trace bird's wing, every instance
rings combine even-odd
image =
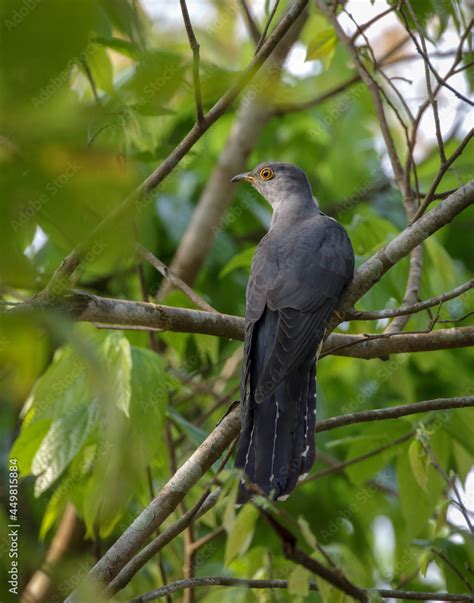
[[[295,236],[285,237],[283,242],[273,245],[267,244],[267,249],[257,254],[252,267],[252,273],[247,296],[247,317],[248,327],[257,321],[266,307],[278,314],[277,326],[265,366],[261,374],[255,394],[256,400],[261,400],[272,393],[279,384],[293,369],[313,355],[323,336],[325,328],[345,288],[353,277],[354,259],[351,243],[344,229],[335,221],[321,214],[317,219],[309,221]],[[247,341],[247,350],[251,349],[251,341]]]

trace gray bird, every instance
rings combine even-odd
[[[350,239],[342,226],[319,210],[313,197],[309,181],[302,170],[293,165],[275,162],[261,164],[252,171],[235,176],[231,182],[248,181],[272,206],[273,214],[270,228],[257,247],[253,260],[246,295],[245,336],[241,388],[241,428],[235,463],[244,473],[248,480],[273,499],[284,500],[311,469],[315,456],[316,362],[326,327],[345,289],[353,277],[354,255]],[[251,495],[242,481],[238,502],[245,502]]]

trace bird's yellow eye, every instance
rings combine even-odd
[[[270,180],[272,177],[273,179],[274,174],[272,169],[268,167],[261,169],[260,173],[260,177],[264,180]]]

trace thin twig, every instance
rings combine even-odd
[[[90,85],[96,104],[100,107],[102,104],[99,94],[98,95],[96,84],[92,72],[88,63],[83,57],[79,61],[83,68]]]
[[[416,429],[411,431],[400,437],[386,444],[380,446],[364,454],[362,454],[347,460],[333,465],[325,469],[319,471],[305,479],[305,483],[319,479],[333,473],[341,471],[348,467],[368,459],[379,454],[408,440],[416,433]]]
[[[93,229],[85,241],[78,244],[67,256],[53,274],[47,286],[39,295],[47,299],[56,297],[69,287],[72,275],[82,262],[92,241],[98,240],[107,227],[115,220],[122,215],[134,205],[139,210],[149,202],[148,194],[154,189],[167,177],[202,136],[231,106],[237,97],[253,78],[274,50],[289,29],[298,19],[306,7],[308,0],[295,0],[247,67],[232,85],[205,115],[201,124],[196,123],[167,157],[160,164],[142,183],[139,187],[118,205]]]
[[[112,582],[146,540],[173,511],[185,495],[221,455],[222,453],[238,435],[240,423],[238,404],[225,415],[225,416],[214,430],[161,490],[153,501],[148,505],[110,548],[92,570],[90,574],[96,579],[105,582]],[[422,412],[474,406],[474,396],[457,398],[432,400],[399,407],[355,413],[319,422],[316,429],[318,432],[331,430],[345,425],[376,420],[385,420]],[[76,598],[74,593],[67,598],[67,603],[74,602]]]
[[[404,306],[394,309],[387,309],[379,311],[349,311],[344,314],[344,319],[353,320],[377,320],[395,317],[407,314],[413,314],[438,305],[458,297],[470,290],[474,287],[474,279],[472,279],[448,292],[411,305]]]
[[[257,45],[261,37],[261,34],[253,16],[249,7],[246,0],[239,0],[240,4],[242,8],[249,32],[255,44]]]
[[[167,594],[177,592],[192,587],[208,587],[212,586],[243,587],[251,589],[288,589],[288,581],[281,579],[248,579],[220,576],[196,577],[191,581],[181,580],[171,583],[165,586],[130,600],[128,603],[147,603],[163,597]],[[395,599],[431,601],[473,602],[474,598],[466,594],[439,593],[416,591],[408,591],[384,589],[374,589],[369,591],[386,599]],[[317,585],[311,582],[307,585],[311,591],[317,591]]]
[[[361,80],[360,74],[356,74],[342,83],[312,99],[306,101],[278,106],[273,111],[273,116],[280,116],[288,113],[306,110],[322,103],[330,99],[344,91]],[[409,38],[408,36],[399,41],[387,51],[377,60],[376,65],[382,65],[406,43]],[[386,63],[390,66],[401,61],[405,60],[405,57],[397,57],[396,60]]]
[[[449,324],[461,322],[474,315],[474,310],[471,311],[455,319],[442,319],[444,320],[439,319],[436,323],[449,323]]]
[[[405,306],[409,306],[415,303],[419,300],[418,293],[421,285],[423,262],[423,245],[421,244],[412,250],[410,256],[409,271],[404,295],[401,307]],[[410,314],[405,314],[394,318],[383,332],[387,334],[397,333],[402,332],[410,318]],[[407,204],[407,214],[408,220],[413,214],[414,208],[413,204]]]
[[[418,128],[425,112],[430,105],[430,100],[428,97],[420,106],[416,117],[412,127],[412,134],[408,150],[405,168],[405,186],[409,187],[410,173],[412,167],[416,183],[416,188],[418,189],[416,166],[413,156],[413,151],[417,141]],[[466,39],[470,32],[470,27],[468,26],[460,37],[460,41],[454,55],[453,63],[443,78],[443,80],[437,83],[437,85],[433,91],[433,97],[436,97],[444,82],[454,75],[457,66],[463,58],[463,46]],[[418,190],[417,198],[420,199],[420,194]],[[432,194],[432,200],[434,197]]]
[[[473,588],[469,581],[463,575],[449,559],[444,555],[442,551],[435,547],[432,547],[431,550],[433,554],[439,557],[462,582],[466,585],[470,592],[473,592]]]
[[[323,12],[334,28],[338,37],[346,47],[351,57],[362,80],[367,86],[372,96],[375,107],[379,120],[381,130],[387,149],[395,180],[403,192],[404,173],[386,117],[379,86],[375,79],[369,72],[360,58],[357,49],[342,27],[337,18],[330,10],[324,0],[316,0],[317,6]]]
[[[438,473],[442,476],[446,483],[453,491],[456,498],[457,505],[465,519],[470,532],[474,535],[474,528],[469,517],[469,513],[463,502],[456,484],[455,479],[450,476],[448,476],[437,460],[433,450],[427,441],[423,440],[421,441],[428,455],[431,464]]]
[[[364,32],[379,20],[381,19],[395,10],[396,10],[396,6],[392,6],[375,16],[371,19],[361,25],[358,25],[357,31],[354,33],[350,39],[352,44],[356,41],[358,36]]]
[[[260,39],[257,44],[256,51],[254,52],[258,52],[266,38],[267,33],[271,23],[278,8],[280,0],[275,0],[273,8],[268,18]]]
[[[425,49],[420,48],[418,42],[414,36],[413,41],[415,45],[417,51],[423,59],[424,63],[426,64],[433,75],[439,84],[445,87],[452,92],[453,92],[456,97],[462,101],[474,107],[474,102],[467,98],[452,86],[448,84],[446,80],[446,76],[442,78],[434,67],[430,60],[429,56]],[[407,30],[410,29],[402,10],[400,12],[405,20]],[[468,27],[472,27],[473,20],[472,19]],[[462,43],[464,40],[462,38]],[[415,17],[416,20],[416,14]]]
[[[110,593],[114,594],[125,587],[133,577],[156,553],[160,551],[180,533],[189,527],[194,521],[200,517],[216,504],[220,490],[211,494],[212,488],[217,481],[219,475],[226,465],[235,447],[236,440],[230,444],[227,452],[221,461],[214,476],[207,485],[203,493],[193,507],[183,514],[179,520],[161,533],[159,537],[155,539],[134,556],[130,560],[114,579],[110,583],[108,589]],[[194,552],[195,548],[194,543],[190,545]]]
[[[474,135],[474,127],[466,135],[463,140],[456,149],[440,168],[439,172],[433,181],[428,192],[423,202],[418,209],[411,222],[412,223],[418,220],[432,201],[437,188],[446,173],[455,160],[459,158],[473,137]]]
[[[210,312],[218,312],[200,296],[175,273],[158,258],[139,243],[137,243],[137,249],[139,254],[146,260],[165,278],[169,279],[172,284],[189,298],[196,306],[202,310]]]
[[[439,153],[441,164],[444,164],[446,160],[443,137],[442,135],[437,101],[433,93],[429,67],[427,61],[425,61],[423,56],[423,62],[425,73],[425,78],[428,97],[432,107]],[[425,37],[421,26],[410,1],[411,0],[405,0],[405,4],[406,4],[417,29],[424,55],[424,56],[428,56],[428,52]],[[402,9],[400,12],[405,22],[405,26],[413,41],[417,49],[419,48],[416,38],[412,33],[406,18]]]
[[[462,397],[445,398],[441,398],[419,402],[412,404],[400,405],[382,409],[356,412],[320,421],[316,425],[316,433],[326,431],[345,426],[362,422],[368,422],[382,420],[387,420],[424,412],[436,411],[470,407],[474,406],[474,396],[460,396]]]
[[[196,38],[192,25],[186,3],[186,0],[180,0],[180,5],[184,23],[187,35],[193,56],[193,80],[196,114],[196,121],[199,126],[204,122],[204,116],[202,104],[202,100],[200,78],[200,46]]]
[[[314,574],[318,576],[342,592],[363,603],[368,600],[365,590],[356,586],[344,575],[337,571],[328,568],[317,560],[310,556],[297,545],[297,540],[293,533],[285,526],[282,525],[275,517],[265,510],[260,509],[261,514],[267,521],[281,541],[283,552],[286,558],[304,567]]]

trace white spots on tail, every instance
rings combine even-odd
[[[273,486],[274,474],[274,465],[276,446],[277,434],[277,430],[279,415],[279,408],[278,401],[275,401],[276,407],[276,411],[274,429],[273,447],[272,452],[271,474],[270,478],[270,482]]]
[[[254,420],[252,427],[249,444],[246,455],[244,467],[244,472],[246,471],[249,459],[249,457],[251,449],[253,443],[253,439],[255,427],[255,422]]]
[[[304,400],[305,406],[305,429],[304,442],[306,446],[304,452],[303,450],[302,457],[305,459],[309,451],[308,437],[309,425],[308,415],[309,411],[309,404],[308,395],[306,395],[306,399]]]
[[[299,483],[305,480],[308,475],[308,472],[301,474],[298,478],[298,483]]]
[[[286,495],[282,495],[277,498],[277,501],[284,501],[288,499],[289,495],[290,494],[284,494]]]

